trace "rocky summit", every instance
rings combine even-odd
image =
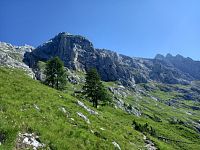
[[[53,38],[38,47],[32,51],[25,53],[24,58],[24,62],[31,68],[37,68],[37,61],[46,61],[55,56],[59,56],[64,63],[66,67],[73,70],[77,70],[86,71],[90,68],[96,67],[98,71],[104,81],[118,81],[124,85],[132,87],[138,83],[145,83],[150,81],[154,81],[163,83],[174,84],[178,83],[181,84],[189,84],[191,81],[200,79],[200,75],[198,73],[200,70],[200,61],[195,61],[190,58],[185,58],[180,55],[174,57],[169,54],[165,57],[161,55],[157,55],[154,59],[139,58],[131,57],[119,54],[113,51],[104,49],[98,49],[93,46],[92,42],[84,37],[77,35],[72,35],[66,32],[62,32],[57,35]]]

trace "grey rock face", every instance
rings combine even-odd
[[[60,33],[52,39],[30,52],[26,52],[25,55],[24,62],[33,69],[37,67],[37,61],[46,61],[53,57],[57,56],[61,58],[66,68],[75,70],[86,71],[90,68],[96,68],[104,81],[118,81],[127,86],[134,87],[135,84],[140,83],[145,83],[152,80],[159,82],[171,84],[189,84],[191,80],[200,79],[200,62],[192,60],[188,58],[183,58],[182,56],[178,55],[174,57],[170,55],[168,55],[165,57],[161,55],[157,55],[155,59],[134,58],[118,54],[112,51],[104,49],[95,49],[90,41],[85,38],[81,36],[68,34],[64,32]],[[194,67],[190,67],[195,65],[194,69],[190,69]]]
[[[172,82],[181,83],[186,81],[199,80],[200,78],[200,61],[195,61],[190,58],[185,58],[179,54],[175,56],[170,55],[172,54],[167,54],[165,57],[161,55],[157,55],[154,59],[160,62],[160,64],[165,64],[165,65],[169,71],[167,72],[170,72],[169,77],[171,78],[172,74],[174,78],[174,79],[179,81],[172,81]],[[179,80],[178,79],[179,77]]]
[[[30,46],[24,45],[26,46],[13,46],[10,44],[2,42],[0,42],[0,66],[5,66],[11,68],[20,68],[26,71],[28,75],[34,78],[34,74],[30,68],[21,60],[23,60],[23,56],[26,51],[32,51],[34,48]]]
[[[172,64],[177,68],[183,72],[187,73],[189,77],[190,75],[191,77],[196,79],[200,79],[200,61],[195,61],[188,57],[189,58],[184,58],[184,57],[180,55],[175,55],[177,56],[167,57],[165,58],[167,62],[168,61]]]
[[[33,51],[25,54],[25,57],[24,61],[31,67],[35,67],[36,63],[40,60],[41,61],[46,61],[56,56],[59,56],[64,63],[67,68],[71,69],[77,69],[84,70],[86,65],[88,64],[87,60],[92,60],[93,57],[95,57],[95,51],[92,45],[92,43],[83,37],[79,36],[75,36],[65,33],[59,33],[56,37],[50,40],[37,48]]]
[[[71,69],[85,71],[91,68],[95,67],[98,71],[104,81],[114,81],[118,80],[127,85],[132,86],[135,84],[134,75],[132,72],[134,69],[133,67],[130,71],[130,63],[134,68],[134,60],[130,57],[119,55],[114,52],[102,49],[95,49],[90,41],[80,36],[76,36],[65,33],[59,33],[57,36],[44,44],[40,46],[33,51],[25,54],[24,62],[32,68],[36,68],[38,61],[46,61],[55,56],[59,56],[64,63],[65,67]]]
[[[173,66],[172,64],[159,59],[156,59],[152,61],[152,68],[149,75],[152,80],[158,81],[163,83],[172,84],[178,84],[176,83],[183,84],[189,84],[188,80],[189,81],[191,81],[193,78],[190,76],[181,71]]]

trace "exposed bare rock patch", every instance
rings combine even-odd
[[[86,117],[88,116],[83,115],[81,112],[77,112],[77,115],[82,118],[89,124],[90,124],[90,120]]]
[[[157,149],[154,144],[151,140],[147,139],[148,138],[144,135],[143,139],[145,140],[146,145],[144,146],[148,149],[146,150],[157,150]]]
[[[40,139],[39,141],[39,136],[38,136],[34,133],[19,133],[17,138],[15,150],[31,149],[36,150],[40,149],[45,148],[45,144],[41,143]]]
[[[77,101],[79,106],[85,109],[85,110],[91,114],[98,115],[98,112],[95,111],[87,107],[83,102],[79,101]]]
[[[120,146],[119,145],[119,144],[114,141],[112,143],[116,149],[117,148],[119,150],[121,150]]]

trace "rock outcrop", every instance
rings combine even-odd
[[[40,144],[39,136],[35,135],[37,134],[31,133],[19,133],[18,137],[16,141],[16,145],[15,149],[17,150],[26,149],[30,149],[37,150],[43,148],[45,148],[45,144],[41,143]]]
[[[185,58],[180,55],[174,56],[170,55],[164,56],[159,54],[153,59],[138,58],[134,58],[119,54],[115,52],[109,50],[103,49],[98,49],[94,48],[93,43],[84,37],[77,35],[72,35],[68,33],[62,32],[57,35],[45,43],[41,45],[35,49],[29,46],[15,47],[8,44],[4,44],[0,43],[0,54],[1,60],[0,64],[6,64],[9,66],[19,67],[31,71],[26,65],[33,69],[33,70],[40,80],[41,75],[38,71],[38,62],[44,62],[56,56],[60,57],[60,58],[64,63],[65,67],[71,70],[86,71],[91,68],[96,68],[101,76],[102,80],[107,81],[119,81],[122,85],[132,87],[139,83],[145,83],[153,80],[153,81],[170,84],[190,84],[194,80],[200,80],[200,61],[195,61],[190,58]],[[23,59],[23,62],[19,61],[19,60]],[[10,50],[5,52],[6,49]]]
[[[153,80],[164,83],[173,84],[179,83],[182,84],[189,84],[191,80],[200,79],[200,62],[191,60],[190,58],[185,58],[179,55],[174,57],[169,54],[165,57],[161,55],[157,55],[154,59],[134,58],[123,55],[118,54],[112,51],[104,49],[95,49],[90,41],[85,38],[81,36],[68,34],[64,32],[60,33],[52,39],[37,48],[31,52],[26,52],[24,62],[32,68],[37,67],[37,61],[46,61],[55,56],[59,56],[64,63],[67,68],[75,70],[87,71],[90,68],[96,67],[98,71],[104,81],[120,81],[123,85],[132,87],[138,83],[145,83],[149,81]],[[191,66],[196,66],[194,67],[191,70]]]
[[[5,66],[11,68],[19,68],[25,70],[30,77],[34,78],[34,73],[33,73],[31,68],[30,68],[22,61],[24,57],[24,53],[32,51],[34,48],[30,46],[27,45],[23,46],[14,46],[10,44],[2,42],[0,42],[0,66]]]
[[[112,143],[116,149],[121,150],[120,146],[119,145],[119,144],[114,141]]]
[[[90,123],[90,121],[87,116],[86,116],[80,112],[77,112],[77,115],[83,119],[84,119],[84,121],[88,123],[89,125]]]
[[[97,114],[99,113],[87,107],[83,102],[79,101],[77,101],[78,105],[83,108],[88,112],[91,114],[95,115],[99,115]]]
[[[166,61],[170,62],[173,66],[177,68],[181,71],[185,73],[190,77],[192,78],[190,79],[200,79],[200,61],[195,61],[190,58],[189,57],[185,58],[182,56],[178,54],[179,55],[173,56],[169,54],[167,56],[166,54],[165,61]]]
[[[103,49],[95,49],[90,41],[85,38],[81,36],[73,35],[64,32],[60,33],[52,39],[42,45],[38,47],[33,51],[25,54],[24,62],[32,68],[37,68],[38,61],[46,61],[55,56],[59,56],[64,63],[65,67],[75,70],[86,71],[90,68],[96,67],[98,71],[104,81],[120,81],[123,85],[132,86],[136,83],[147,82],[148,72],[140,59],[134,59],[128,56],[120,55],[115,52]]]
[[[186,73],[182,72],[182,71],[175,67],[171,63],[163,61],[164,60],[155,59],[153,60],[152,61],[152,68],[149,74],[149,76],[151,79],[155,81],[164,83],[169,84],[188,84],[194,79]]]

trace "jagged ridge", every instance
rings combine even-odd
[[[123,85],[132,86],[136,83],[145,83],[149,81],[154,80],[158,82],[173,84],[179,83],[183,84],[187,84],[191,81],[196,79],[200,79],[200,75],[198,73],[200,69],[200,62],[187,58],[179,57],[180,56],[173,57],[165,56],[167,57],[157,55],[155,59],[134,58],[123,55],[118,54],[115,52],[103,49],[95,49],[90,41],[85,38],[81,36],[68,34],[69,33],[62,32],[44,44],[36,48],[33,52],[26,52],[24,62],[32,68],[36,67],[38,61],[46,61],[55,56],[59,56],[62,60],[67,68],[77,70],[85,71],[89,68],[96,67],[101,76],[104,81],[120,81]],[[195,65],[195,68],[191,69],[191,65]]]

